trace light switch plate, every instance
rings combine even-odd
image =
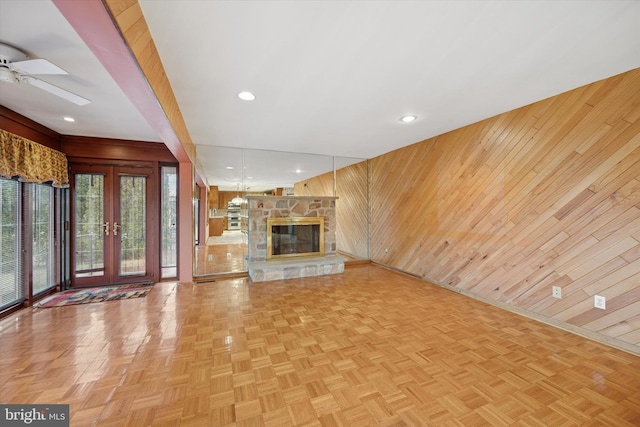
[[[606,309],[606,298],[603,296],[595,295],[594,298],[594,305],[595,307],[603,310]]]

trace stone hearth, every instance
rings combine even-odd
[[[344,272],[344,259],[337,255],[329,255],[321,257],[300,258],[283,260],[273,260],[249,263],[249,275],[252,281],[257,282],[288,279],[326,275],[333,274],[340,274]]]

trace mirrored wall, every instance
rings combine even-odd
[[[219,274],[240,273],[247,271],[247,259],[248,237],[241,221],[247,221],[247,206],[245,196],[251,195],[304,196],[336,196],[336,236],[338,253],[350,259],[369,259],[369,232],[368,163],[365,159],[222,147],[197,146],[198,156],[209,186],[208,199],[208,216],[207,238],[196,247],[194,273],[196,277],[214,276]]]

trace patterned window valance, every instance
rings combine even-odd
[[[68,163],[65,154],[1,129],[0,130],[0,176],[11,178],[17,177],[20,181],[37,183],[52,182],[53,187],[65,188],[69,186]]]

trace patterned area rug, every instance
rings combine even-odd
[[[153,283],[136,284],[113,286],[108,286],[65,291],[46,298],[38,303],[34,304],[33,308],[43,308],[58,307],[68,305],[84,304],[98,302],[144,297],[153,289]]]

